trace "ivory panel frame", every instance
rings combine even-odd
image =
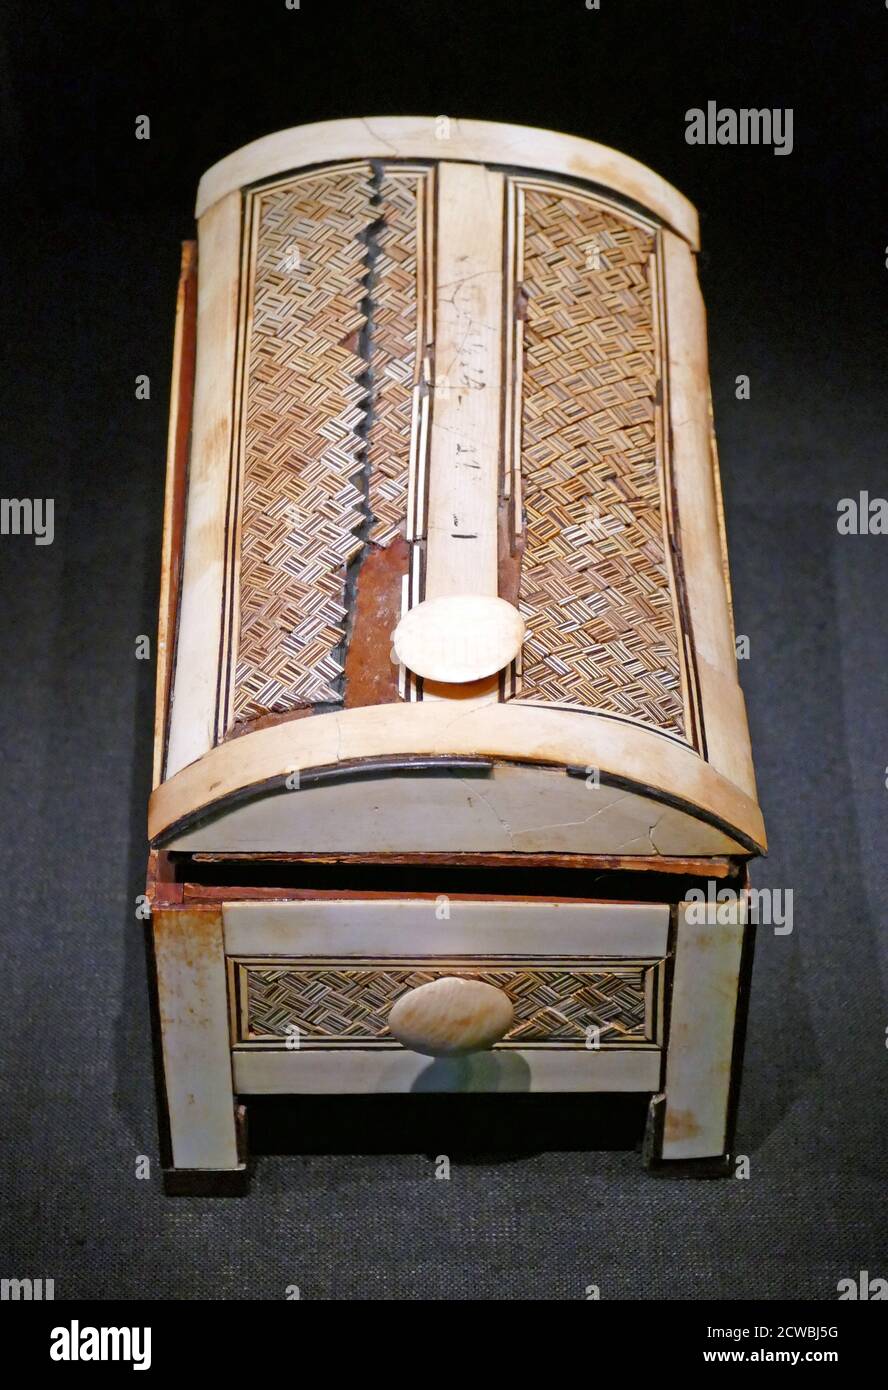
[[[229,956],[278,956],[398,957],[415,953],[422,955],[510,955],[657,958],[667,954],[670,910],[668,904],[528,901],[505,898],[494,901],[450,897],[448,920],[436,919],[436,898],[306,900],[271,903],[251,901],[223,903],[222,914],[225,953]]]
[[[195,390],[186,511],[183,569],[165,774],[167,778],[194,761],[214,745],[220,644],[222,632],[226,514],[233,431],[234,387],[240,279],[242,207],[240,194],[234,191],[213,206],[201,221],[199,232],[199,280]],[[187,661],[178,658],[187,651]]]
[[[743,695],[738,679],[731,604],[726,577],[709,408],[709,383],[706,317],[694,259],[688,245],[669,231],[662,232],[664,292],[668,353],[669,423],[672,435],[672,472],[677,503],[681,567],[687,601],[690,632],[699,685],[707,760],[735,785],[755,800],[756,789]]]
[[[264,1050],[248,1047],[232,1051],[235,1090],[241,1094],[359,1094],[420,1092],[443,1093],[655,1092],[659,1085],[662,1053],[658,1048],[598,1050],[570,1048],[528,1049],[515,1048],[473,1054],[466,1057],[433,1059],[405,1049],[359,1049]]]
[[[226,799],[281,783],[287,775],[319,768],[345,767],[362,759],[420,756],[475,757],[599,769],[601,773],[667,801],[678,799],[721,823],[760,850],[767,845],[761,811],[754,800],[686,746],[647,729],[592,714],[510,704],[461,704],[438,701],[414,704],[370,706],[322,714],[261,729],[214,747],[196,762],[184,768],[153,792],[149,808],[149,836],[153,841]]]
[[[450,159],[540,169],[605,186],[646,208],[683,237],[694,250],[699,248],[699,224],[695,207],[676,189],[643,163],[601,144],[568,134],[513,124],[434,116],[382,116],[325,121],[294,127],[259,138],[226,156],[205,172],[199,184],[195,214],[198,219],[220,199],[248,185],[306,166],[356,158]]]

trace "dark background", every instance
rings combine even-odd
[[[887,1274],[885,1180],[888,719],[886,713],[888,537],[837,535],[836,502],[861,490],[888,496],[884,417],[886,367],[885,64],[888,12],[880,0],[828,3],[603,0],[595,13],[581,0],[373,3],[320,0],[180,4],[5,6],[2,59],[5,189],[3,496],[55,497],[56,543],[2,537],[2,730],[3,1214],[0,1275],[55,1278],[57,1298],[277,1299],[295,1282],[305,1298],[579,1299],[593,1282],[605,1298],[834,1299],[840,1277]],[[385,114],[472,116],[556,128],[612,145],[657,169],[700,207],[704,250],[701,261],[739,630],[752,644],[741,670],[771,851],[753,881],[795,892],[794,934],[759,933],[737,1149],[751,1159],[749,1180],[702,1183],[646,1176],[636,1152],[611,1150],[595,1103],[492,1098],[477,1106],[359,1101],[288,1106],[292,1156],[260,1157],[250,1196],[240,1201],[164,1200],[159,1183],[142,944],[133,904],[143,885],[154,666],[134,659],[135,637],[155,629],[168,385],[180,239],[191,235],[198,175],[234,147],[279,128],[330,117]],[[684,112],[711,99],[726,107],[793,107],[794,151],[686,145]],[[434,1180],[436,1153],[454,1157],[451,1181]],[[135,401],[134,376],[151,375],[151,401]],[[151,116],[151,141],[133,139],[138,114]],[[735,400],[736,374],[751,376],[751,400]],[[135,1179],[137,1155],[150,1156],[152,1181]]]

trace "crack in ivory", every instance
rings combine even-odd
[[[625,800],[631,797],[632,793],[623,793],[607,803],[589,816],[581,819],[532,826],[522,830],[514,831],[518,835],[544,832],[564,828],[579,827],[587,825],[604,813]]]
[[[395,156],[399,156],[400,152],[398,147],[374,130],[367,118],[361,116],[360,121],[372,139],[377,140],[382,144]]]
[[[473,792],[492,814],[508,838],[509,844],[512,849],[517,848],[514,841],[512,829],[486,797],[475,787],[471,786],[464,778],[457,779],[466,789],[467,793]],[[469,804],[471,804],[471,799],[469,795]]]
[[[543,834],[561,829],[585,826],[624,801],[633,799],[633,793],[622,793],[607,802],[589,816],[580,819],[561,822],[549,822],[517,828],[507,822],[489,799],[474,785],[469,783],[463,778],[456,779],[489,810],[506,836],[512,849],[521,849],[520,837]],[[655,853],[660,853],[650,841]],[[659,823],[659,817],[654,827]]]

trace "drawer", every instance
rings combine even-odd
[[[267,1047],[298,1044],[299,1049],[317,1047],[399,1047],[388,1028],[388,1016],[395,1002],[409,991],[447,976],[477,980],[501,990],[513,1004],[514,1023],[496,1047],[657,1047],[660,1043],[664,961],[511,960],[479,958],[345,961],[337,959],[232,958],[228,961],[233,1045]]]
[[[242,1092],[355,1092],[365,1090],[655,1090],[659,1083],[670,908],[665,905],[463,897],[376,897],[231,904],[223,906],[235,1087]],[[512,1024],[492,1049],[460,1057],[432,1058],[402,1046],[389,1030],[389,1013],[403,995],[436,981],[451,977],[481,982],[505,994],[513,1007]]]

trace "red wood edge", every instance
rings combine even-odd
[[[175,649],[180,587],[187,480],[195,380],[197,299],[197,241],[184,241],[182,245],[177,298],[165,490],[160,593],[157,642],[157,667],[153,785],[157,786],[162,779],[167,745],[170,695],[175,658]]]

